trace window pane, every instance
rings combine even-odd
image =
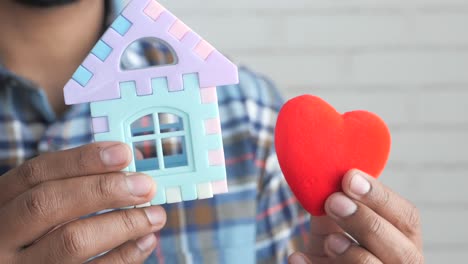
[[[128,47],[124,52],[121,58],[121,69],[126,70],[131,70],[142,69],[152,67],[177,64],[177,58],[176,54],[170,46],[165,41],[155,38],[142,38],[132,43]]]
[[[140,136],[153,134],[155,133],[154,124],[153,120],[152,115],[148,115],[139,119],[132,124],[131,127],[132,136]]]
[[[166,133],[180,131],[184,130],[183,123],[182,119],[178,116],[173,114],[165,113],[160,113],[158,114],[161,132],[162,133]]]
[[[150,140],[146,141],[137,142],[133,143],[134,153],[134,158],[136,167],[136,171],[146,171],[155,170],[159,169],[159,166],[157,154],[156,140]]]
[[[165,168],[171,168],[188,166],[187,156],[185,149],[185,142],[184,137],[173,137],[167,138],[162,140],[164,159]]]

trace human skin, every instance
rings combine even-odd
[[[90,258],[106,251],[114,250],[104,256],[89,263],[142,263],[151,254],[157,243],[154,232],[158,231],[166,224],[166,214],[160,206],[137,209],[122,210],[83,219],[79,217],[110,208],[120,208],[149,202],[156,193],[156,185],[150,176],[142,174],[130,174],[121,172],[131,161],[131,150],[123,143],[106,142],[92,144],[70,150],[46,154],[30,160],[0,177],[0,263],[83,263]]]
[[[161,207],[129,210],[78,220],[80,216],[108,208],[116,208],[149,202],[157,190],[149,176],[141,175],[128,176],[119,171],[127,166],[131,159],[130,149],[122,144],[108,142],[88,145],[77,149],[43,155],[30,161],[0,177],[0,263],[82,263],[88,258],[109,250],[115,250],[91,263],[141,263],[157,245],[152,232],[161,229],[167,219]],[[364,176],[370,183],[369,194],[355,196],[351,191],[350,184],[352,176],[347,175],[343,182],[344,193],[331,195],[327,203],[327,217],[312,219],[311,248],[307,255],[295,254],[290,259],[290,263],[308,263],[311,259],[315,264],[328,263],[361,263],[365,259],[369,259],[370,263],[422,263],[421,242],[419,215],[415,207],[370,177]],[[0,35],[9,37],[0,37],[0,59],[3,65],[17,74],[33,81],[43,88],[54,111],[59,115],[68,110],[63,101],[63,86],[100,36],[103,17],[103,1],[83,0],[65,6],[43,9],[24,7],[11,0],[0,1]],[[360,246],[352,243],[344,252],[339,254],[347,244],[341,235],[345,230],[359,242]],[[345,201],[344,197],[351,198],[357,206]],[[350,216],[338,217],[344,212],[353,212]]]
[[[97,41],[102,31],[104,16],[104,1],[88,0],[83,0],[70,4],[48,8],[33,8],[19,4],[14,0],[1,0],[0,5],[0,59],[3,66],[15,73],[32,81],[39,85],[45,92],[52,108],[60,117],[67,109],[63,99],[63,88],[83,60]]]
[[[392,263],[399,263],[420,264],[424,263],[419,212],[415,206],[388,188],[372,177],[358,170],[351,170],[344,177],[342,184],[343,192],[335,193],[328,198],[325,204],[326,216],[312,219],[311,228],[311,241],[310,249],[307,254],[297,253],[290,257],[289,263],[294,264],[353,264],[364,263],[369,264]],[[349,234],[357,243],[349,238]]]

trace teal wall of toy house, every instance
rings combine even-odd
[[[169,92],[166,78],[159,78],[151,79],[153,94],[145,96],[137,96],[136,89],[136,81],[120,82],[121,98],[112,100],[96,102],[91,103],[91,111],[92,117],[108,117],[109,132],[94,134],[95,141],[117,141],[126,142],[134,153],[133,142],[154,139],[152,135],[144,135],[136,137],[132,135],[131,125],[140,118],[151,114],[164,113],[177,114],[183,121],[183,131],[176,132],[174,135],[184,138],[187,166],[165,168],[161,160],[157,169],[143,172],[152,176],[158,184],[158,193],[151,203],[156,204],[166,203],[166,188],[180,187],[182,200],[193,200],[198,198],[196,185],[226,180],[225,164],[210,166],[208,152],[222,149],[222,134],[206,134],[205,120],[219,118],[219,111],[217,102],[203,103],[201,97],[198,74],[188,74],[183,76],[184,90],[175,92]],[[136,171],[138,161],[134,159],[125,171]],[[159,149],[159,157],[164,156]],[[155,120],[155,127],[158,127],[157,120]]]

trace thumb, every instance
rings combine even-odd
[[[306,257],[303,253],[297,252],[290,256],[288,260],[288,264],[312,264],[308,257]]]

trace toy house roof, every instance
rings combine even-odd
[[[238,71],[235,65],[166,9],[154,0],[135,0],[130,2],[121,14],[104,34],[64,88],[65,100],[66,104],[74,104],[116,99],[120,98],[120,82],[135,81],[138,95],[152,94],[151,79],[163,77],[167,78],[170,91],[183,90],[183,74],[198,73],[201,88],[211,87],[238,83]],[[168,44],[174,51],[178,58],[177,63],[173,65],[159,66],[133,70],[121,70],[121,56],[132,43],[142,38],[157,38]]]

